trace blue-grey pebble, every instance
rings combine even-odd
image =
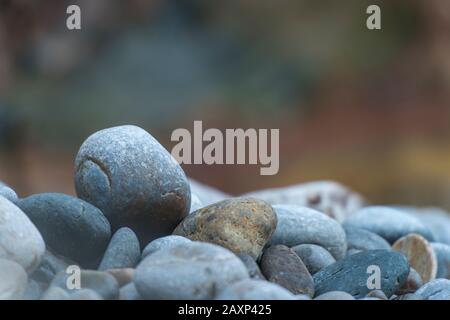
[[[347,249],[345,232],[339,223],[335,220],[320,212],[310,208],[291,205],[273,205],[278,221],[274,234],[269,242],[270,245],[282,244],[291,247],[302,244],[316,244],[323,247],[332,254],[334,258],[338,260],[344,257]]]
[[[249,273],[250,278],[257,280],[266,280],[260,269],[259,265],[257,263],[254,259],[254,258],[247,254],[237,254],[237,255],[245,265],[246,266]]]
[[[101,270],[113,269],[128,268],[134,268],[139,262],[141,255],[139,240],[134,232],[130,228],[124,227],[117,230],[114,234],[108,246],[98,269]]]
[[[311,275],[315,274],[323,268],[336,262],[334,258],[327,250],[320,246],[312,244],[303,244],[291,248],[301,259],[307,268]]]
[[[180,244],[187,244],[191,242],[191,240],[187,238],[181,236],[175,235],[171,235],[163,237],[154,240],[149,243],[144,249],[142,253],[142,259],[155,252],[162,249],[169,249],[176,246]]]
[[[22,297],[23,300],[39,300],[47,288],[47,284],[41,283],[33,279],[29,279],[24,293]]]
[[[131,282],[120,288],[119,299],[120,300],[142,300],[142,298],[138,292],[133,282]]]
[[[377,234],[392,244],[393,243],[400,238],[411,233],[416,233],[423,236],[428,240],[433,241],[433,236],[429,229],[424,226],[419,220],[407,213],[391,207],[381,206],[370,206],[360,210],[345,220],[344,225],[345,227],[350,226],[361,228]]]
[[[262,280],[247,279],[235,283],[227,287],[217,295],[216,300],[295,300],[295,296],[291,292],[284,288],[280,286],[270,282]]]
[[[15,191],[7,185],[0,181],[0,196],[2,196],[14,203],[17,202],[18,198],[18,197]]]
[[[325,293],[324,293],[314,298],[314,300],[355,300],[355,298],[353,296],[346,292],[340,291],[330,291]]]
[[[190,299],[194,300],[203,299],[213,299],[217,293],[232,283],[249,278],[248,272],[242,261],[229,250],[214,244],[193,241],[187,244],[181,244],[166,250],[159,250],[145,258],[138,266],[135,272],[134,283],[140,295],[145,299]]]
[[[49,287],[43,294],[41,297],[41,300],[70,300],[70,296],[69,292],[68,292],[62,288],[58,287]]]
[[[335,290],[347,292],[356,298],[364,298],[371,290],[367,284],[370,276],[374,274],[367,271],[369,266],[377,266],[381,273],[381,289],[389,298],[406,281],[409,271],[409,265],[406,257],[397,252],[384,250],[371,250],[362,252],[349,256],[344,259],[324,268],[313,276],[315,284],[316,295]]]
[[[190,186],[183,170],[171,155],[157,140],[144,130],[136,126],[128,125],[105,129],[97,132],[88,137],[82,145],[76,157],[75,164],[75,187],[78,196],[99,208],[109,220],[114,231],[123,226],[130,227],[138,236],[142,245],[159,237],[170,234],[182,219],[189,213],[190,205]]]
[[[425,284],[414,293],[421,297],[425,300],[450,300],[450,280],[446,279],[435,279]]]
[[[47,249],[45,252],[39,265],[33,272],[30,276],[30,278],[48,285],[53,279],[55,275],[62,271],[65,271],[69,265],[74,265],[75,263],[71,261],[66,258],[59,256],[53,253]]]
[[[347,244],[347,249],[349,250],[353,249],[361,251],[374,250],[391,250],[391,246],[386,240],[375,233],[371,232],[367,230],[349,225],[344,225],[344,230],[346,234]]]
[[[70,295],[70,300],[103,300],[103,298],[95,291],[91,289],[81,289],[77,290],[74,290]]]
[[[441,278],[450,279],[450,245],[434,242],[435,243],[431,243],[431,245],[436,255],[438,267],[437,265],[437,271],[436,278]]]
[[[0,258],[0,300],[16,300],[21,299],[23,295],[26,290],[27,284],[28,279],[27,274],[21,265],[13,261],[8,260]]]
[[[30,196],[19,200],[18,205],[25,212],[41,233],[47,246],[55,253],[68,258],[86,267],[93,267],[97,265],[103,254],[107,246],[111,236],[111,230],[109,222],[100,210],[87,202],[77,198],[68,195],[56,193],[44,193]]]

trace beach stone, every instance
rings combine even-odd
[[[410,234],[397,240],[393,245],[393,249],[401,253],[406,256],[411,267],[418,272],[424,283],[426,283],[436,278],[437,268],[437,259],[433,249],[427,240],[418,234]]]
[[[21,299],[26,289],[27,285],[27,274],[21,265],[13,261],[8,260],[0,258],[0,300],[16,300]]]
[[[313,299],[316,300],[355,300],[355,298],[353,296],[346,292],[340,291],[330,291],[320,295]]]
[[[41,298],[41,300],[70,300],[70,294],[65,290],[59,287],[49,287],[44,293]]]
[[[14,203],[18,200],[18,197],[15,191],[7,185],[0,181],[0,196],[2,196],[10,201]]]
[[[156,239],[150,242],[144,249],[142,253],[142,259],[143,259],[149,255],[161,249],[169,249],[176,246],[180,244],[187,244],[191,242],[191,240],[187,238],[181,236],[175,235],[171,235]]]
[[[324,213],[334,219],[340,222],[361,208],[365,203],[364,199],[358,194],[352,191],[346,187],[334,181],[317,181],[285,187],[261,190],[248,193],[242,196],[247,197],[254,197],[264,200],[273,205],[278,204],[294,205],[304,207],[308,207]]]
[[[100,295],[103,299],[108,300],[117,299],[119,295],[119,286],[117,281],[114,276],[107,272],[90,270],[81,270],[80,275],[80,283],[81,289],[89,289],[93,290]],[[67,284],[71,279],[67,278],[72,275],[65,272],[59,272],[55,277],[51,283],[49,287],[58,287],[63,289],[67,291],[71,294],[75,291],[80,289],[71,289],[67,288]]]
[[[312,278],[306,267],[296,253],[291,249],[283,245],[276,245],[270,247],[265,250],[260,263],[262,272],[268,281],[275,283],[287,289],[294,294],[306,294],[310,296],[314,296],[314,283]]]
[[[66,270],[69,265],[73,265],[77,263],[71,261],[66,258],[57,255],[52,253],[51,251],[47,249],[42,257],[41,262],[37,268],[33,272],[30,276],[30,278],[48,285],[52,280],[55,276],[58,273]]]
[[[434,241],[445,244],[450,245],[450,213],[444,210],[439,208],[427,207],[422,208],[408,207],[401,207],[401,209],[410,214],[416,218],[426,227],[430,230],[433,235]]]
[[[10,201],[0,195],[0,259],[6,259],[14,261],[18,263],[24,268],[27,273],[31,273],[39,264],[45,251],[45,243],[39,231],[22,210]]]
[[[269,242],[270,246],[280,244],[292,247],[302,244],[315,244],[324,248],[333,255],[336,260],[342,259],[345,255],[347,249],[346,244],[345,232],[339,223],[326,215],[313,209],[303,207],[288,205],[273,205],[276,214],[278,222],[275,230]]]
[[[29,278],[26,286],[25,291],[22,296],[23,301],[24,300],[39,300],[47,288],[47,285],[46,285],[35,280]]]
[[[406,257],[397,252],[384,250],[372,250],[358,253],[350,256],[329,266],[324,268],[313,276],[315,284],[316,295],[335,290],[347,292],[356,298],[363,298],[372,290],[367,287],[368,278],[373,274],[367,272],[369,266],[378,266],[381,273],[381,289],[388,298],[395,293],[398,288],[403,285],[407,278],[409,271],[409,266]]]
[[[294,299],[297,300],[312,300],[311,297],[305,294],[297,294],[299,295],[294,295]]]
[[[97,264],[109,242],[111,235],[110,224],[101,211],[87,202],[68,195],[56,193],[46,193],[42,194],[38,194],[19,200],[18,205],[27,215],[40,231],[44,239],[46,244],[54,253],[73,260],[82,265],[91,267]]]
[[[260,280],[266,280],[260,269],[259,265],[256,262],[250,255],[246,254],[237,254],[237,255],[245,265],[247,268],[249,275],[251,279]]]
[[[425,300],[450,300],[450,280],[446,279],[435,279],[425,284],[414,293],[421,297]]]
[[[301,259],[307,268],[311,275],[315,274],[323,268],[336,262],[334,258],[327,250],[320,246],[312,244],[304,244],[293,247],[292,249]]]
[[[80,289],[78,290],[74,290],[70,295],[70,300],[103,300],[103,299],[98,293],[93,290],[89,289]]]
[[[225,288],[216,298],[216,300],[294,300],[295,298],[291,292],[284,288],[280,286],[270,282],[262,280],[247,279],[235,283]]]
[[[396,298],[392,300],[423,300],[423,298],[422,297],[417,295],[413,293],[408,293],[406,294],[395,297]]]
[[[419,220],[407,213],[390,207],[380,206],[370,206],[362,209],[344,221],[344,227],[352,226],[355,227],[362,228],[377,234],[392,244],[393,243],[400,238],[411,233],[416,233],[432,241],[433,237],[429,229],[424,226]]]
[[[368,297],[372,297],[377,298],[381,300],[388,300],[388,298],[382,290],[372,290],[365,296]]]
[[[349,226],[344,226],[344,230],[346,234],[347,243],[347,247],[348,251],[354,249],[359,251],[376,250],[391,250],[391,246],[385,239],[374,233],[367,230],[355,227]]]
[[[431,245],[436,255],[437,259],[437,265],[438,263],[436,278],[443,278],[450,279],[450,246],[442,243],[431,243]]]
[[[111,274],[115,278],[118,283],[119,287],[121,287],[133,281],[133,280],[135,269],[131,268],[122,268],[120,269],[110,269],[104,270],[107,272]]]
[[[357,253],[362,252],[362,250],[354,249],[349,249],[348,251],[347,249],[346,257]]]
[[[141,257],[141,253],[139,241],[135,233],[130,228],[124,227],[117,230],[111,239],[98,269],[101,270],[113,269],[128,268],[134,268],[138,263]]]
[[[242,261],[229,250],[210,243],[198,242],[193,242],[186,244],[181,244],[165,250],[159,250],[148,256],[139,264],[135,272],[134,283],[140,295],[145,299],[176,299],[185,300],[212,299],[219,292],[227,286],[235,282],[249,278],[248,272]]]
[[[410,267],[410,270],[406,281],[396,292],[397,295],[403,295],[409,293],[413,293],[423,285],[423,282],[421,277],[417,271],[414,268]]]
[[[170,234],[179,222],[189,213],[190,205],[190,189],[188,181],[181,167],[164,147],[146,131],[136,126],[126,125],[106,129],[96,132],[85,140],[76,156],[75,165],[75,188],[78,196],[97,207],[103,212],[110,222],[114,231],[121,227],[129,227],[135,232],[143,245],[156,238]]]
[[[120,300],[142,300],[142,298],[138,292],[136,288],[134,283],[131,282],[124,286],[120,288],[119,299]]]
[[[217,189],[202,183],[190,178],[189,181],[191,192],[197,196],[202,206],[207,206],[221,201],[232,197],[232,196]]]
[[[173,233],[175,235],[183,236],[195,241],[203,241],[213,243],[224,247],[236,253],[245,253],[251,255],[254,259],[258,258],[263,248],[269,240],[277,225],[277,218],[271,206],[265,202],[257,199],[231,198],[211,205],[203,208],[191,214],[183,220]]]

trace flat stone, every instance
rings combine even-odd
[[[311,275],[315,274],[323,268],[336,262],[334,258],[327,250],[320,246],[311,244],[304,244],[293,247],[292,249],[301,259],[307,268]]]
[[[377,234],[386,240],[391,244],[400,238],[411,233],[416,233],[432,241],[433,237],[429,229],[424,226],[419,220],[407,213],[391,207],[379,206],[370,206],[362,209],[344,221],[344,227],[351,226],[365,229]]]
[[[340,291],[330,291],[320,295],[313,299],[316,300],[355,300],[355,298],[353,296],[346,292]]]
[[[242,261],[229,250],[213,244],[201,242],[192,242],[187,244],[181,244],[166,250],[159,250],[148,256],[139,264],[135,272],[134,283],[140,295],[145,299],[189,299],[193,300],[214,298],[218,292],[235,282],[249,278],[248,272]]]
[[[424,283],[426,283],[436,278],[437,268],[437,259],[433,249],[427,240],[418,234],[410,234],[397,240],[393,245],[393,249],[405,255],[406,256],[411,267],[415,269],[419,274]]]
[[[406,281],[396,292],[397,295],[404,295],[409,293],[413,293],[419,289],[423,284],[422,278],[419,274],[415,269],[411,267]]]
[[[361,208],[365,202],[363,198],[358,194],[352,191],[346,187],[334,181],[317,181],[280,188],[268,189],[251,192],[242,196],[249,197],[255,197],[266,201],[273,205],[277,204],[294,205],[304,207],[308,207],[324,213],[337,221],[342,221],[347,217]]]
[[[225,288],[216,298],[216,300],[294,300],[294,297],[291,292],[280,286],[270,282],[262,280],[246,279],[235,283]]]
[[[261,270],[268,281],[275,283],[287,289],[294,294],[306,294],[310,296],[314,296],[314,283],[312,278],[306,267],[296,253],[291,249],[283,245],[275,245],[266,249],[261,259]]]
[[[415,294],[421,297],[425,300],[450,300],[450,280],[446,279],[436,279],[427,283],[415,292]]]
[[[0,300],[16,300],[21,299],[26,289],[27,285],[27,274],[21,265],[13,261],[8,260],[0,258]]]
[[[364,298],[371,290],[367,284],[372,283],[370,277],[376,274],[367,271],[370,266],[376,266],[380,269],[381,284],[381,289],[389,298],[406,281],[409,271],[409,266],[406,257],[397,252],[384,250],[371,250],[362,252],[349,256],[344,259],[324,268],[313,276],[315,284],[316,296],[331,291],[343,291],[348,293],[357,298]]]
[[[266,280],[260,269],[259,265],[256,262],[250,255],[246,254],[237,254],[237,255],[245,265],[247,268],[249,275],[251,279],[260,280]]]
[[[25,214],[15,204],[0,195],[0,258],[11,260],[17,262],[25,269],[27,273],[31,273],[39,264],[45,251],[45,243],[40,233],[35,226]]]
[[[135,233],[130,228],[124,227],[117,230],[111,239],[98,269],[101,270],[113,269],[128,268],[134,268],[139,262],[141,257],[141,253],[139,241]]]
[[[391,246],[386,240],[375,233],[371,232],[367,230],[355,227],[349,226],[344,226],[344,230],[346,234],[347,244],[348,250],[354,249],[359,251],[376,250],[391,250]]]
[[[75,162],[75,188],[78,196],[99,208],[109,220],[114,231],[121,227],[130,227],[138,236],[142,246],[152,240],[169,234],[189,212],[190,206],[190,189],[188,181],[181,167],[164,147],[146,131],[136,126],[126,125],[106,129],[96,132],[85,140],[78,153]]]
[[[183,236],[195,241],[201,241],[213,243],[224,247],[236,253],[247,253],[255,259],[258,258],[263,248],[269,240],[277,225],[277,218],[271,206],[265,202],[257,199],[231,198],[203,208],[191,214],[182,221],[178,227],[174,230],[173,234]]]
[[[270,246],[280,244],[292,247],[302,244],[315,244],[324,248],[332,254],[334,258],[338,260],[344,258],[347,248],[346,243],[345,232],[339,223],[326,215],[313,209],[290,205],[273,205],[277,218],[278,222],[274,233],[269,242]]]
[[[10,201],[14,203],[18,200],[18,197],[15,191],[11,188],[2,182],[0,180],[0,196],[2,196]]]
[[[75,261],[81,265],[91,267],[97,265],[109,242],[111,235],[110,225],[108,221],[100,210],[88,203],[80,199],[63,194],[55,193],[46,193],[42,194],[38,194],[19,200],[18,205],[27,215],[36,226],[42,235],[47,246],[55,253]]]
[[[431,245],[436,255],[437,259],[437,265],[438,263],[436,278],[443,278],[450,279],[450,246],[442,243],[431,243]]]
[[[23,301],[24,300],[39,300],[47,288],[47,285],[39,282],[33,279],[29,278],[26,287],[25,291],[22,296]]]
[[[161,249],[169,249],[176,246],[180,244],[187,244],[191,242],[191,240],[187,238],[181,236],[175,235],[171,235],[163,237],[154,240],[149,243],[144,249],[142,253],[142,260],[149,255]]]

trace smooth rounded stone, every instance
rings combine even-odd
[[[205,206],[198,196],[194,193],[191,193],[191,206],[189,212],[190,213],[194,212],[204,207]]]
[[[371,250],[362,252],[349,256],[344,259],[324,268],[313,276],[315,284],[316,295],[335,290],[347,292],[356,298],[363,298],[373,289],[369,289],[368,283],[373,284],[371,276],[377,275],[368,267],[377,266],[380,271],[380,280],[381,290],[389,297],[396,292],[397,289],[405,283],[409,272],[409,266],[406,257],[397,252],[384,250]]]
[[[362,252],[362,250],[354,249],[349,249],[348,251],[347,249],[346,257],[347,257],[354,254],[361,252]]]
[[[44,239],[47,246],[55,253],[71,259],[84,266],[92,266],[97,264],[109,242],[111,235],[110,225],[108,221],[100,210],[88,203],[80,199],[63,194],[55,193],[44,193],[30,196],[20,200],[18,204],[40,231]]]
[[[181,167],[166,149],[146,131],[136,126],[126,125],[101,130],[88,137],[82,145],[76,157],[75,164],[75,188],[78,196],[91,203],[102,211],[111,223],[113,230],[126,226],[131,228],[138,236],[142,245],[154,239],[171,233],[180,221],[189,213],[190,205],[190,189],[188,181]]]
[[[423,300],[423,298],[422,297],[417,295],[413,293],[408,293],[406,294],[395,297],[396,298],[392,300]]]
[[[13,261],[8,260],[0,258],[0,300],[16,300],[21,299],[26,289],[27,285],[27,274],[21,265]]]
[[[413,268],[411,267],[406,281],[396,292],[397,295],[403,295],[409,293],[413,293],[423,285],[423,282],[421,277],[417,271]]]
[[[120,288],[119,299],[120,300],[142,300],[142,298],[138,292],[136,288],[134,283],[128,283],[128,284]]]
[[[216,300],[294,300],[295,298],[291,292],[284,288],[280,286],[270,282],[262,280],[246,279],[235,283],[229,286],[222,291],[216,298]]]
[[[347,250],[355,249],[360,251],[375,250],[391,250],[391,246],[386,240],[375,233],[369,231],[364,229],[350,226],[344,226],[344,230],[346,234],[347,244]]]
[[[33,272],[29,277],[41,283],[49,284],[55,276],[58,273],[66,270],[69,265],[73,265],[76,263],[65,258],[52,253],[51,251],[47,249],[42,257],[41,263],[39,265]]]
[[[180,244],[186,244],[191,243],[191,240],[187,238],[181,236],[175,235],[171,235],[156,239],[150,242],[144,249],[142,253],[142,260],[149,255],[159,250],[164,249],[169,249],[176,246]]]
[[[326,215],[313,209],[309,208],[290,205],[273,205],[277,218],[278,222],[274,233],[269,242],[270,246],[280,244],[292,247],[302,244],[315,244],[324,248],[333,255],[336,260],[342,259],[345,255],[347,247],[346,244],[345,232],[339,223]]]
[[[192,242],[187,244],[180,244],[166,250],[160,250],[146,257],[138,266],[135,272],[134,283],[140,295],[145,299],[178,299],[182,300],[189,299],[193,300],[214,298],[216,294],[232,283],[249,278],[248,272],[242,261],[229,250],[213,244],[201,242]]]
[[[263,248],[272,235],[277,225],[277,218],[271,206],[262,200],[247,198],[230,198],[203,208],[191,214],[182,221],[178,227],[174,230],[173,234],[183,236],[195,241],[202,241],[216,244],[231,250],[236,253],[245,253],[257,260]]]
[[[259,265],[256,262],[250,255],[246,254],[237,254],[237,255],[245,265],[247,268],[249,275],[251,279],[260,280],[266,280],[260,269]]]
[[[94,290],[88,289],[80,289],[78,290],[74,290],[70,295],[70,300],[103,300],[101,296],[96,292]]]
[[[298,295],[294,295],[294,299],[297,300],[312,300],[311,297],[305,294],[296,294]]]
[[[22,297],[23,300],[39,300],[40,298],[47,288],[47,285],[44,284],[37,281],[33,279],[29,279],[24,293]]]
[[[371,300],[378,301],[382,301],[384,300],[376,297],[364,297],[356,300]]]
[[[365,296],[368,297],[372,297],[377,298],[381,300],[389,300],[388,298],[382,290],[372,290]]]
[[[18,200],[18,197],[15,191],[7,185],[0,181],[0,196],[2,196],[10,201],[14,203]]]
[[[433,249],[428,241],[423,237],[417,234],[410,234],[399,239],[393,244],[392,248],[406,256],[411,267],[418,272],[424,283],[426,283],[436,278],[437,268],[437,259]]]
[[[365,203],[364,199],[358,194],[338,183],[333,181],[318,181],[278,188],[261,190],[248,193],[242,196],[255,197],[266,201],[273,205],[278,204],[294,205],[304,207],[308,207],[324,213],[334,219],[340,222],[361,208]]]
[[[306,294],[312,297],[314,296],[314,284],[313,279],[302,261],[293,250],[283,245],[277,245],[267,248],[264,252],[260,263],[262,272],[268,281],[275,283],[287,289],[294,294]]]
[[[44,293],[41,298],[41,300],[70,300],[70,295],[67,291],[62,288],[58,287],[49,287]]]
[[[45,251],[45,243],[39,231],[22,210],[10,201],[0,195],[0,257],[17,262],[29,273],[30,273],[38,266]]]
[[[450,300],[450,280],[446,279],[436,279],[429,282],[424,285],[415,292],[415,294],[421,297],[425,300]]]
[[[117,280],[110,273],[101,271],[87,270],[81,270],[80,275],[80,289],[85,289],[89,289],[93,290],[97,293],[104,299],[108,300],[115,299],[119,296],[119,286]],[[78,289],[70,289],[66,286],[71,281],[74,274],[69,274],[65,272],[61,272],[56,275],[52,282],[51,281],[50,287],[58,287],[62,288],[66,290],[71,294],[76,290],[80,290]]]
[[[304,244],[293,247],[292,249],[301,259],[307,268],[311,275],[315,274],[323,268],[336,262],[334,258],[327,250],[320,246],[312,244]]]
[[[431,243],[431,245],[436,255],[437,259],[437,265],[438,263],[436,278],[443,278],[450,279],[450,246],[442,243]]]
[[[134,268],[138,263],[141,256],[140,243],[135,233],[130,228],[124,227],[117,230],[112,237],[108,246],[98,269],[102,270],[124,268]]]
[[[112,269],[104,270],[107,272],[111,274],[115,278],[118,283],[119,287],[121,287],[133,281],[133,280],[135,269],[131,268],[123,268],[121,269]]]
[[[353,296],[346,292],[340,291],[330,291],[320,295],[313,299],[316,300],[355,300],[355,298]]]
[[[202,207],[210,205],[215,203],[232,197],[232,196],[212,187],[199,182],[195,180],[190,178],[189,181],[191,193],[196,195],[201,203],[202,203]]]
[[[391,244],[400,238],[411,233],[415,233],[421,235],[427,239],[432,241],[433,237],[429,229],[424,226],[419,220],[409,214],[391,207],[381,206],[370,206],[362,209],[344,221],[344,227],[351,226],[365,229],[377,234],[386,240]]]

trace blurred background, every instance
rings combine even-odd
[[[259,176],[259,166],[224,166],[184,165],[189,176],[233,194],[258,189],[316,180],[329,179],[344,183],[374,202],[441,206],[450,210],[450,0],[341,1],[325,0],[268,1],[264,0],[229,1],[123,0],[68,1],[54,0],[0,0],[0,179],[9,184],[22,196],[37,192],[56,191],[73,194],[73,161],[80,145],[87,136],[102,128],[123,124],[136,124],[148,130],[169,150],[174,146],[169,137],[175,128],[192,129],[194,120],[203,120],[203,128],[280,128],[280,172],[274,176]],[[81,6],[82,31],[69,31],[66,27],[66,8],[70,3]],[[382,31],[371,31],[366,28],[366,8],[371,4],[380,5],[382,14]]]

